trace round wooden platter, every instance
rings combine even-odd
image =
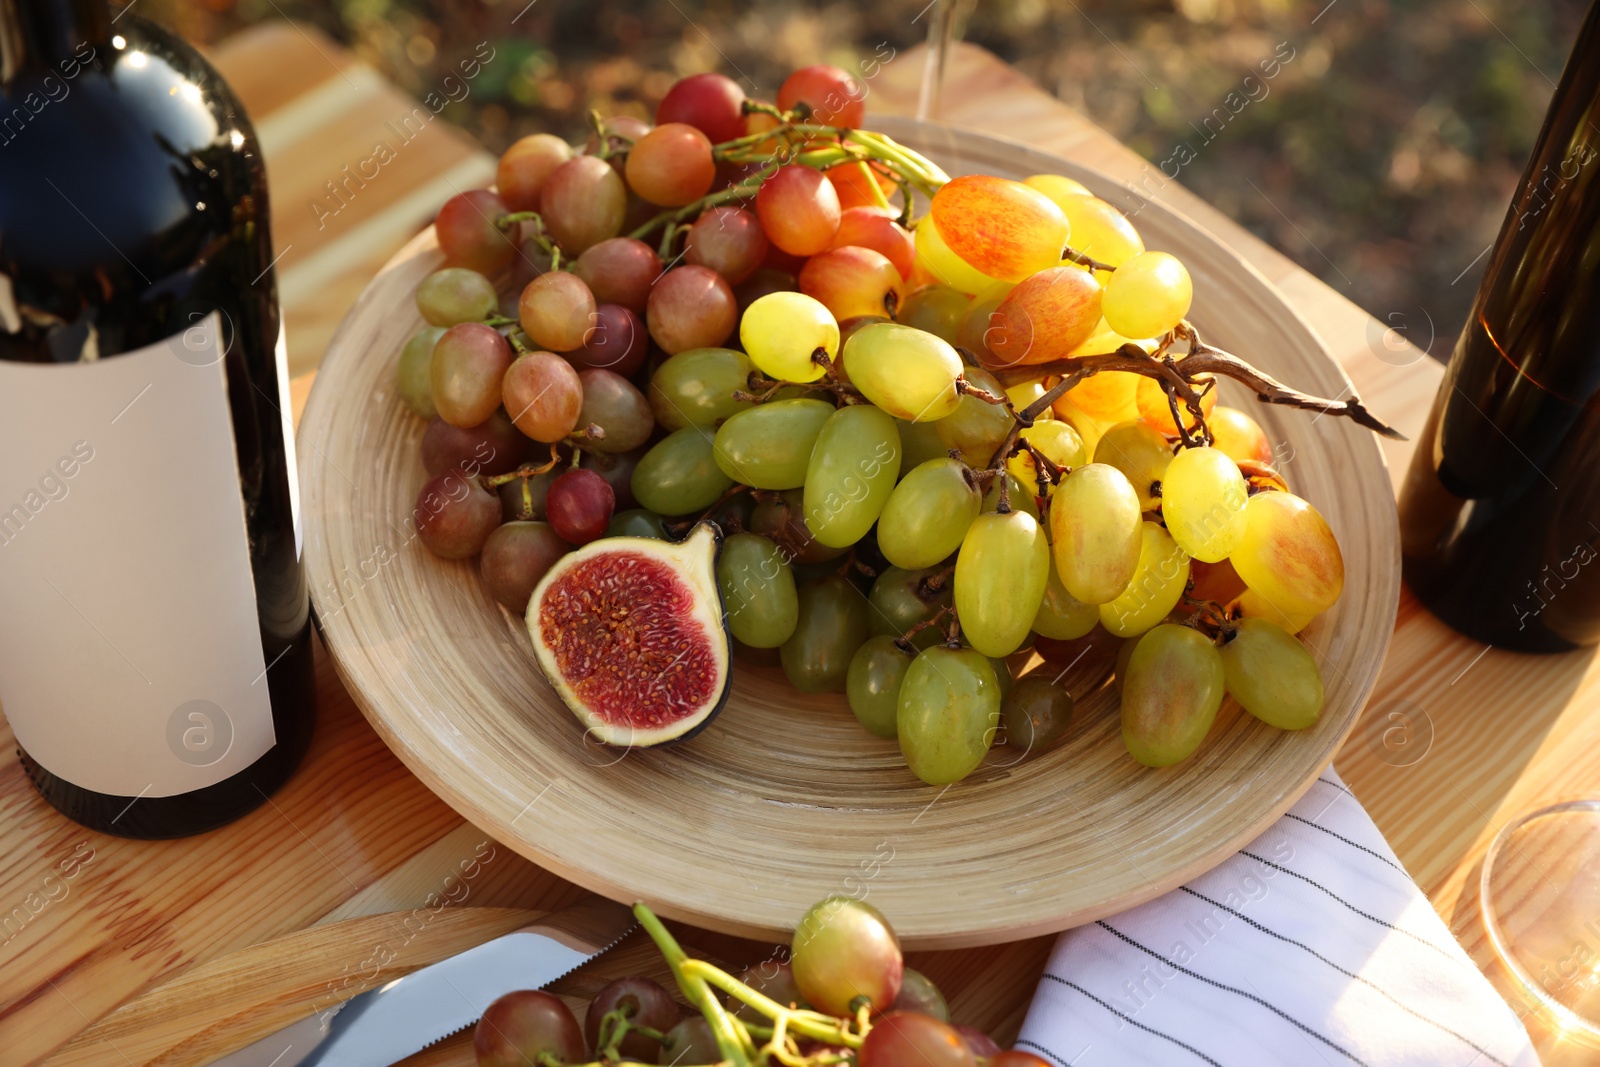
[[[357,704],[406,765],[462,815],[534,862],[619,901],[643,899],[665,915],[738,935],[780,937],[814,901],[832,892],[867,898],[887,914],[908,946],[944,948],[999,942],[1064,929],[1137,905],[1195,877],[1243,846],[1288,808],[1332,759],[1372,688],[1392,632],[1400,584],[1395,506],[1380,450],[1368,432],[1342,419],[1264,406],[1225,386],[1224,400],[1251,409],[1276,444],[1286,476],[1330,520],[1343,549],[1348,578],[1343,599],[1306,632],[1327,683],[1321,722],[1298,734],[1267,728],[1228,702],[1197,756],[1173,768],[1146,770],[1125,754],[1111,686],[1076,673],[1077,717],[1063,746],[1022,762],[1001,746],[966,780],[942,789],[922,785],[904,766],[896,746],[860,729],[841,695],[806,696],[787,685],[780,671],[737,663],[728,706],[709,728],[686,744],[649,750],[611,751],[591,742],[542,677],[520,619],[500,609],[480,587],[475,564],[439,562],[415,540],[409,513],[425,476],[417,449],[424,425],[401,404],[392,382],[395,355],[420,323],[411,294],[440,260],[430,229],[410,244],[369,285],[329,347],[298,437],[312,593],[328,647]],[[1148,245],[1180,255],[1195,278],[1194,322],[1206,337],[1303,390],[1336,398],[1351,387],[1312,331],[1264,278],[1195,224],[1083,167],[1012,143],[903,119],[876,124],[955,174],[978,171],[1017,177],[1048,171],[1075,177],[1132,215]]]

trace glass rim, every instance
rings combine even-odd
[[[1537,820],[1577,812],[1600,817],[1600,797],[1571,799],[1543,806],[1523,814],[1501,828],[1491,841],[1484,854],[1479,878],[1479,911],[1491,946],[1521,990],[1533,999],[1535,1006],[1550,1015],[1562,1035],[1578,1037],[1584,1045],[1600,1046],[1600,1021],[1582,1014],[1550,995],[1527,970],[1513,953],[1510,942],[1494,912],[1492,901],[1491,879],[1500,853],[1515,832]]]

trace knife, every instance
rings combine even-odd
[[[495,999],[514,990],[540,988],[568,974],[621,941],[637,924],[629,908],[616,903],[597,899],[554,912],[533,923],[357,995],[335,1007],[313,1014],[214,1062],[213,1067],[386,1067],[476,1022]]]

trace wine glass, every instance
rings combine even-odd
[[[1489,940],[1524,997],[1559,1031],[1563,1039],[1584,1047],[1600,1048],[1600,797],[1556,803],[1525,814],[1503,827],[1491,842],[1483,860],[1480,887],[1480,906]]]
[[[916,115],[921,121],[933,121],[938,119],[942,106],[942,91],[951,47],[976,0],[933,0],[924,12],[929,18],[929,24],[925,62]]]

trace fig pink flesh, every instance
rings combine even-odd
[[[703,625],[694,617],[695,599],[691,588],[669,563],[634,552],[605,553],[575,565],[546,589],[539,606],[539,625],[560,673],[584,705],[608,724],[650,730],[699,711],[716,698],[719,672],[717,652]]]

